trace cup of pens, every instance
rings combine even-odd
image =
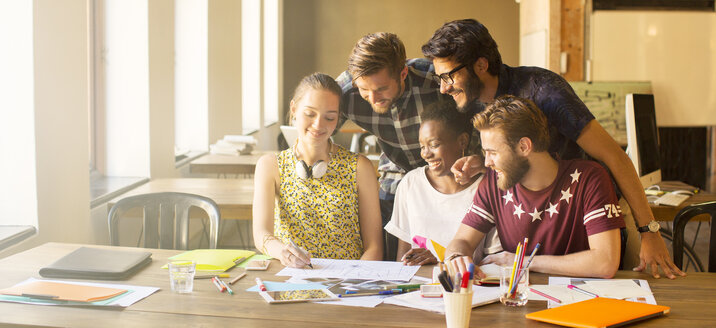
[[[473,293],[472,289],[469,288],[465,290],[456,292],[450,292],[446,291],[443,293],[443,297],[445,306],[445,312],[447,327],[450,328],[458,328],[469,327],[472,308],[472,301]]]
[[[448,328],[458,328],[469,327],[472,309],[473,283],[475,268],[474,264],[470,264],[467,271],[461,273],[457,272],[451,279],[448,272],[453,270],[443,271],[437,276],[443,288],[443,298],[445,309],[446,322]],[[445,268],[450,268],[450,266],[443,266],[441,263],[440,267],[442,271]]]
[[[505,266],[500,269],[501,272],[500,277],[500,302],[505,305],[510,306],[525,306],[528,300],[529,282],[529,268],[527,267],[516,269],[511,266]]]

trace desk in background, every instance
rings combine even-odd
[[[196,194],[207,197],[215,201],[219,207],[222,220],[230,219],[239,220],[250,220],[252,215],[253,189],[254,191],[253,179],[180,178],[174,178],[170,179],[154,179],[124,194],[109,201],[108,204],[109,208],[121,199],[126,197],[140,194],[160,192],[179,192]]]
[[[190,173],[217,174],[218,176],[230,174],[254,175],[256,164],[260,157],[266,154],[272,153],[274,154],[278,152],[274,151],[255,151],[248,155],[241,155],[237,156],[214,154],[208,154],[190,162],[189,167]]]
[[[168,272],[161,267],[169,257],[181,251],[151,249],[153,262],[128,280],[119,283],[160,287],[160,291],[123,310],[94,309],[0,303],[0,324],[19,325],[91,327],[130,327],[189,326],[288,327],[352,327],[358,325],[380,327],[445,327],[445,319],[443,315],[420,310],[383,304],[375,308],[362,308],[321,304],[304,303],[268,305],[258,294],[244,291],[254,285],[254,278],[258,276],[267,281],[282,281],[286,278],[274,276],[283,267],[275,260],[268,271],[249,271],[247,276],[234,285],[235,296],[219,293],[209,280],[196,280],[193,293],[184,295],[172,293],[169,285]],[[716,325],[716,300],[713,296],[716,291],[716,273],[694,273],[685,278],[673,280],[652,278],[646,274],[628,271],[619,271],[616,278],[647,279],[658,303],[672,307],[667,317],[656,318],[631,326],[636,327],[706,327]],[[0,260],[0,288],[6,288],[31,277],[39,278],[38,270],[83,245],[49,243]],[[509,308],[497,303],[472,309],[471,327],[555,327],[551,325],[525,319],[525,314],[546,308],[546,302],[530,301],[525,308]],[[532,284],[546,284],[548,275],[534,273],[529,276]],[[422,267],[417,275],[430,277],[431,267]],[[229,271],[234,276],[238,272]]]
[[[350,120],[346,120],[342,127],[338,131],[344,133],[349,133],[353,134],[352,136],[350,148],[349,150],[355,153],[360,153],[360,138],[363,134],[368,132]]]
[[[716,201],[716,194],[701,190],[700,191],[686,200],[681,205],[674,207],[672,206],[656,205],[650,203],[650,207],[654,216],[657,221],[672,221],[678,212],[685,207],[689,205],[712,201]],[[664,181],[658,184],[662,190],[667,191],[682,189],[689,190],[686,184],[676,181]],[[707,220],[709,216],[697,216],[691,221],[700,221]]]

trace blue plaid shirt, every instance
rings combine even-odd
[[[418,136],[421,121],[419,115],[427,105],[440,101],[444,96],[440,94],[438,85],[431,77],[434,71],[431,60],[421,59],[409,59],[406,63],[409,69],[405,82],[405,88],[402,95],[395,101],[393,106],[388,112],[381,114],[374,112],[370,104],[362,98],[357,87],[355,87],[348,71],[343,72],[336,80],[343,90],[341,105],[342,121],[349,119],[364,129],[377,137],[377,141],[383,152],[380,159],[378,170],[381,174],[380,179],[380,198],[386,200],[392,200],[399,182],[403,175],[408,171],[427,164],[420,156],[420,148]]]

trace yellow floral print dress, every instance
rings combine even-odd
[[[361,237],[358,211],[357,170],[357,155],[336,144],[326,174],[320,178],[300,179],[295,171],[296,157],[291,149],[283,151],[277,156],[279,173],[279,189],[278,205],[275,210],[274,235],[283,242],[288,243],[290,238],[299,246],[304,248],[315,258],[348,259],[359,259],[363,253],[363,246]]]

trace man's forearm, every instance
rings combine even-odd
[[[467,256],[471,256],[472,251],[470,250],[470,246],[468,242],[464,240],[458,239],[453,239],[450,243],[446,249],[445,256],[445,260],[447,260],[455,254]]]
[[[619,258],[607,258],[593,250],[588,250],[580,252],[566,255],[556,256],[544,255],[535,257],[530,267],[531,272],[532,271],[576,277],[585,277],[612,278],[618,269],[619,263]]]
[[[615,162],[607,164],[612,173],[617,184],[622,192],[624,197],[629,205],[633,214],[637,226],[643,226],[648,224],[653,218],[653,214],[648,204],[644,190],[638,177],[635,170],[633,169],[633,165],[626,154],[620,154],[617,158],[611,159]]]

